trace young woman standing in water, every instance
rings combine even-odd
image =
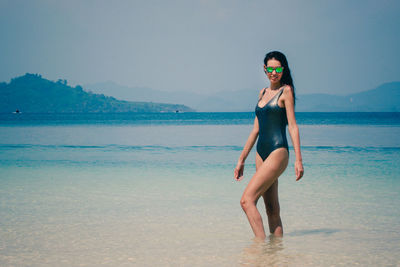
[[[258,102],[255,110],[256,116],[253,129],[248,138],[234,171],[234,178],[239,181],[243,178],[244,165],[245,161],[255,142],[258,136],[256,159],[256,171],[246,188],[240,201],[241,206],[246,214],[256,238],[263,239],[266,237],[261,216],[256,207],[258,199],[262,196],[265,204],[267,213],[270,233],[279,236],[283,236],[283,229],[280,214],[280,209],[278,197],[278,177],[283,173],[287,166],[289,156],[288,145],[286,137],[286,124],[288,127],[295,153],[295,168],[296,182],[300,179],[304,173],[300,148],[300,140],[298,127],[295,118],[294,106],[295,102],[295,96],[293,82],[287,60],[284,54],[275,50],[266,55],[264,61],[264,70],[270,82],[270,86],[261,90]]]

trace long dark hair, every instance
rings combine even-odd
[[[293,94],[294,100],[295,102],[295,90],[291,73],[286,56],[282,53],[278,51],[273,51],[268,53],[267,53],[264,59],[264,65],[267,66],[267,64],[268,60],[273,59],[277,60],[281,63],[282,67],[284,67],[282,76],[281,80],[281,84],[283,84],[291,86]]]

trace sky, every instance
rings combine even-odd
[[[189,1],[167,0],[117,0],[113,1],[105,0],[0,0],[0,81],[9,82],[11,78],[30,73],[37,73],[50,80],[66,79],[70,85],[81,85],[109,81],[129,87],[145,87],[166,91],[186,91],[208,94],[220,91],[258,90],[269,85],[263,70],[263,60],[266,53],[277,49],[287,56],[297,94],[322,93],[343,95],[372,89],[385,82],[400,81],[400,15],[400,1],[396,0],[309,0],[305,1],[233,0],[193,0]]]

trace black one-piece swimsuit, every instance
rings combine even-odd
[[[263,161],[270,155],[270,153],[276,149],[283,147],[288,150],[288,145],[286,135],[286,127],[287,123],[286,109],[279,107],[278,102],[279,98],[283,91],[283,87],[265,106],[261,107],[258,106],[258,102],[255,109],[255,113],[258,120],[259,126],[259,133],[257,145],[257,152],[261,157]],[[263,96],[265,92],[264,89]]]

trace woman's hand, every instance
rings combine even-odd
[[[300,180],[302,177],[304,173],[303,164],[302,166],[302,161],[300,161],[296,160],[295,163],[295,169],[296,181]]]
[[[244,163],[238,163],[234,171],[234,180],[235,178],[238,182],[239,181],[243,179],[244,166]]]

